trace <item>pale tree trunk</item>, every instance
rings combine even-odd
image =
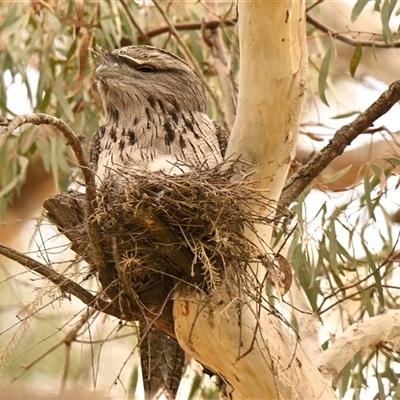
[[[228,149],[228,156],[239,157],[252,165],[246,172],[254,171],[253,178],[257,183],[258,188],[265,190],[269,199],[278,201],[296,145],[306,79],[307,61],[304,3],[299,1],[261,2],[239,2],[239,26],[241,57],[240,84],[237,115]],[[232,399],[335,399],[333,391],[303,350],[300,343],[287,326],[266,311],[250,297],[229,292],[219,293],[214,301],[185,290],[176,290],[174,304],[175,333],[180,344],[190,355],[221,376],[227,385]],[[255,264],[253,272],[256,287],[264,282],[265,267]],[[266,244],[270,242],[271,229],[258,233]]]

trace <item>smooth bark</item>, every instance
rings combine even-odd
[[[228,156],[240,156],[244,162],[243,173],[253,172],[252,177],[271,200],[278,200],[295,150],[305,87],[307,63],[304,4],[298,1],[287,2],[239,2],[239,26],[241,57],[240,86],[238,104],[238,111],[228,147]],[[335,399],[334,393],[304,352],[293,332],[274,315],[267,313],[260,295],[265,281],[265,268],[257,264],[248,272],[254,279],[254,293],[247,291],[246,295],[227,290],[209,297],[183,289],[175,292],[174,311],[175,333],[180,344],[189,354],[220,375],[227,384],[232,399],[267,399],[316,398]],[[260,245],[260,251],[265,252],[261,244],[270,242],[271,229],[267,228],[248,235]]]

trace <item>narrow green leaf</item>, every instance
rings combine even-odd
[[[364,196],[366,204],[368,210],[368,214],[370,218],[372,218],[375,222],[374,208],[371,198],[371,189],[372,191],[371,185],[368,174],[366,174],[364,178],[364,188],[365,192]]]
[[[44,168],[46,172],[50,172],[50,155],[49,157],[50,151],[50,147],[49,143],[47,139],[41,138],[39,137],[35,142],[38,152],[41,156]]]
[[[41,93],[37,93],[37,99],[36,106],[38,110],[42,112],[45,110],[46,110],[50,103],[52,91],[50,90],[46,90]]]
[[[355,115],[359,115],[360,113],[360,111],[351,111],[331,117],[331,119],[338,119],[347,118]]]
[[[375,0],[374,9],[374,11],[380,12],[380,8],[381,0]]]
[[[58,34],[61,30],[62,26],[62,24],[59,18],[56,17],[58,16],[51,14],[53,13],[48,13],[47,16],[48,23],[52,33],[54,34]]]
[[[62,79],[61,74],[56,77],[55,83],[55,87],[54,87],[57,98],[58,106],[60,111],[60,115],[65,115],[68,121],[73,121],[74,117],[72,112],[71,107],[67,100],[65,93],[62,86]]]
[[[18,20],[17,13],[19,5],[15,1],[8,13],[7,17],[4,21],[0,26],[0,31],[4,30],[6,28],[12,24],[17,20]]]
[[[341,377],[340,382],[340,395],[342,398],[345,394],[348,388],[352,370],[351,366],[351,362],[348,362],[344,368],[342,370],[340,374]]]
[[[382,170],[379,166],[375,164],[371,164],[371,168],[376,176],[379,177],[381,175],[382,171]]]
[[[358,42],[355,48],[352,56],[350,61],[349,70],[352,77],[354,78],[355,73],[360,62],[362,55],[362,47],[360,42]]]
[[[363,10],[367,4],[368,4],[369,0],[357,0],[357,1],[353,8],[351,15],[351,22],[354,22]]]
[[[190,391],[188,397],[189,400],[194,399],[198,393],[199,390],[201,386],[201,378],[199,374],[197,373],[196,373],[192,381],[192,386],[191,384]]]
[[[391,30],[389,24],[390,17],[393,11],[396,0],[385,0],[382,7],[381,11],[381,15],[382,27],[383,37],[386,43],[388,43],[392,44],[393,42],[393,35]]]
[[[338,251],[342,259],[344,259],[343,258],[347,260],[355,267],[358,265],[358,260],[354,257],[341,245],[339,241],[337,242],[338,250]]]
[[[400,383],[398,383],[394,394],[393,399],[397,400],[400,399]]]
[[[376,378],[378,384],[378,388],[379,392],[378,391],[379,396],[379,400],[386,400],[387,398],[386,393],[385,395],[385,390],[383,385],[382,380],[378,371],[375,369],[376,376],[377,380]]]
[[[331,183],[342,177],[344,175],[351,169],[353,165],[352,164],[348,166],[331,175],[327,180],[324,180],[325,183]]]
[[[8,182],[4,182],[4,177],[3,180],[3,184],[0,191],[0,198],[10,195],[13,191],[18,189],[23,181],[25,180],[26,172],[29,162],[25,156],[17,155],[16,158],[17,163],[13,165],[13,169],[10,174],[10,178]]]
[[[397,166],[400,165],[400,159],[398,157],[394,157],[388,156],[387,157],[383,157],[383,159],[384,161],[389,163],[393,165],[393,166]]]
[[[340,271],[338,267],[337,260],[337,238],[335,225],[335,221],[332,221],[327,229],[327,235],[329,239],[329,249],[328,256],[329,266],[332,271],[337,275],[340,275]]]
[[[374,309],[374,305],[376,304],[375,298],[374,300],[371,293],[372,292],[372,288],[368,290],[363,291],[360,293],[361,297],[361,303],[363,306],[363,312],[368,314],[369,318],[375,315]]]
[[[139,370],[138,366],[135,366],[132,372],[129,383],[129,387],[128,390],[132,398],[134,398],[135,393],[136,393],[139,380]]]
[[[325,95],[325,91],[327,86],[327,81],[329,70],[332,53],[332,44],[330,44],[324,57],[321,64],[319,76],[318,81],[318,85],[319,95],[323,103],[327,105],[329,108],[329,105]]]
[[[374,259],[366,244],[364,240],[362,240],[362,245],[364,249],[367,258],[369,269],[373,274],[373,276],[376,286],[376,290],[378,295],[378,299],[381,306],[382,307],[384,308],[385,301],[383,292],[382,283],[382,279],[379,271],[376,266],[377,260],[374,260]]]

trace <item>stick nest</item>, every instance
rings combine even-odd
[[[249,263],[260,262],[268,269],[270,265],[266,244],[264,252],[245,237],[244,232],[248,229],[256,234],[262,226],[273,224],[280,216],[277,212],[277,204],[267,199],[265,193],[255,188],[254,184],[247,176],[232,182],[232,177],[238,175],[237,162],[225,162],[216,167],[174,176],[142,170],[132,170],[119,174],[113,171],[112,176],[100,189],[98,195],[98,206],[94,215],[102,229],[102,244],[109,264],[114,266],[125,289],[134,291],[139,294],[143,290],[159,283],[160,279],[169,279],[172,285],[181,280],[201,288],[208,293],[216,290],[224,283],[234,283],[239,286],[249,282],[247,267]]]

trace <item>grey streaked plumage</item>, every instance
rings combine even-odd
[[[164,394],[168,400],[175,399],[184,369],[185,359],[185,354],[176,341],[148,324],[140,321],[139,326],[140,352],[143,381],[147,399],[153,399],[156,395],[161,387]]]
[[[109,172],[109,168],[122,170],[134,164],[141,168],[145,167],[153,171],[162,170],[168,174],[177,160],[198,167],[206,162],[210,168],[222,160],[217,134],[216,124],[205,113],[206,103],[204,90],[200,79],[193,69],[178,57],[164,50],[148,46],[130,46],[116,50],[112,53],[100,51],[97,58],[96,76],[105,111],[105,123],[95,134],[92,141],[90,158],[96,166],[98,178],[102,180]],[[173,172],[180,173],[176,168]]]
[[[207,116],[205,94],[201,80],[191,67],[178,57],[164,50],[148,46],[129,46],[110,52],[99,50],[97,54],[97,64],[95,73],[105,112],[105,122],[92,137],[89,150],[89,157],[96,171],[99,188],[110,177],[115,177],[134,167],[155,171],[161,170],[167,173],[182,173],[182,169],[172,165],[179,160],[193,168],[199,168],[205,165],[212,167],[221,161],[227,144],[227,133]],[[174,398],[183,372],[184,362],[184,354],[177,343],[152,327],[147,328],[147,322],[140,322],[141,341],[140,350],[146,398],[151,399],[161,389],[168,398]],[[149,337],[143,337],[147,333]]]

